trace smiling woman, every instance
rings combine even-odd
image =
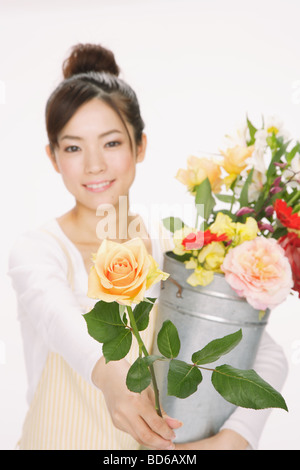
[[[125,380],[132,359],[128,357],[117,363],[106,364],[98,344],[88,334],[83,314],[93,306],[87,297],[88,285],[87,274],[92,264],[92,253],[96,253],[104,237],[99,238],[98,220],[105,220],[104,214],[99,215],[99,207],[113,207],[112,215],[118,227],[113,238],[115,242],[132,239],[129,228],[134,217],[129,212],[129,192],[135,177],[136,164],[143,160],[146,148],[146,138],[143,132],[144,125],[135,92],[118,77],[119,69],[115,62],[113,54],[99,45],[76,45],[63,67],[65,78],[49,98],[46,108],[46,124],[49,141],[46,151],[56,171],[60,173],[66,188],[74,197],[75,205],[66,213],[36,230],[23,235],[13,248],[10,258],[10,272],[20,305],[19,317],[21,321],[29,383],[28,399],[30,407],[25,420],[20,449],[137,449],[141,444],[154,449],[173,448],[174,428],[180,425],[179,421],[157,416],[154,404],[154,393],[150,387],[139,395],[128,391]],[[144,231],[145,253],[155,251],[148,233]],[[151,328],[145,339],[148,346],[152,343],[154,316]],[[116,271],[124,271],[126,265],[116,264]]]
[[[128,130],[118,115],[109,105],[97,98],[93,98],[86,103],[82,104],[63,128],[57,135],[57,143],[51,151],[51,145],[47,146],[47,152],[56,170],[61,173],[66,187],[75,198],[77,202],[77,210],[80,205],[95,211],[100,204],[111,204],[116,207],[120,196],[129,197],[129,190],[134,180],[136,163],[143,160],[145,150],[144,139],[140,138],[142,143],[136,144],[133,152],[130,141],[135,139],[131,125],[127,124]]]

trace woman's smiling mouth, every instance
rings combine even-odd
[[[109,180],[111,181],[92,182],[85,184],[82,185],[89,191],[92,192],[100,192],[104,191],[109,188],[113,184],[115,180]]]

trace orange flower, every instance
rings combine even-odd
[[[222,183],[220,165],[214,161],[210,159],[206,158],[199,158],[194,156],[190,156],[187,160],[187,169],[179,169],[175,177],[182,183],[187,186],[188,190],[192,192],[195,190],[194,188],[207,178],[209,179],[213,192],[216,193],[220,192]]]
[[[224,157],[222,164],[223,167],[228,174],[228,175],[224,180],[226,184],[230,186],[230,185],[236,178],[247,166],[247,161],[251,156],[254,150],[254,146],[250,146],[246,147],[247,146],[236,145],[236,146],[229,148],[225,152],[221,150],[221,153]]]
[[[159,281],[167,279],[168,275],[160,270],[157,264],[151,255],[149,255],[143,242],[140,238],[136,238],[122,244],[116,243],[105,239],[101,244],[99,249],[94,258],[94,266],[91,268],[88,280],[88,297],[101,300],[108,302],[112,302],[116,301],[121,304],[130,306],[133,303],[138,303],[143,300],[146,290]]]

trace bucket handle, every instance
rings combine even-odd
[[[182,293],[183,287],[174,279],[170,276],[167,279],[167,281],[170,281],[177,286],[178,289],[176,295],[177,298],[182,298]],[[161,282],[161,289],[165,288],[163,286],[163,282]]]

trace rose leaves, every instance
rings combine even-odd
[[[241,407],[259,409],[274,407],[287,410],[286,404],[282,396],[266,382],[253,370],[240,370],[226,364],[212,368],[211,364],[236,347],[242,339],[242,330],[210,342],[203,348],[192,354],[191,363],[177,359],[180,351],[180,340],[176,326],[168,319],[163,324],[157,336],[157,346],[161,355],[140,355],[129,369],[126,380],[126,384],[129,390],[139,393],[150,385],[153,377],[153,364],[157,361],[169,361],[169,369],[167,378],[168,386],[168,394],[183,399],[196,392],[202,380],[202,370],[212,372],[211,377],[212,384],[218,393],[227,401]],[[128,354],[132,343],[132,332],[128,322],[124,306],[120,306],[117,302],[107,303],[100,300],[89,313],[83,315],[86,321],[89,334],[95,339],[103,344],[103,352],[106,362],[120,360]],[[139,331],[146,329],[149,321],[149,315],[156,299],[149,298],[138,304],[133,310],[134,318]],[[211,366],[208,368],[203,366],[207,364]]]
[[[210,364],[229,352],[237,346],[242,338],[242,330],[237,331],[222,338],[213,340],[202,349],[194,353],[191,358],[192,362],[189,364],[183,361],[175,359],[176,356],[169,355],[171,358],[168,375],[168,394],[181,398],[185,398],[196,392],[198,386],[202,380],[202,374],[199,369],[209,370],[212,371],[211,381],[214,387],[220,395],[228,401],[238,406],[248,408],[261,409],[270,407],[287,409],[286,403],[281,395],[266,382],[253,370],[242,370],[234,368],[228,365],[219,366],[214,369],[201,367],[204,364]],[[174,325],[170,326],[171,322],[167,321],[163,325],[158,337],[157,343],[160,352],[164,354],[166,345],[169,341],[170,334],[172,334],[173,341],[176,336],[176,328]],[[176,352],[180,350],[177,348]]]
[[[99,301],[89,313],[83,315],[87,324],[88,332],[95,340],[103,344],[103,352],[106,362],[119,360],[125,357],[128,353],[131,347],[132,341],[132,333],[131,329],[128,325],[124,307],[115,302],[108,303],[104,301]],[[149,298],[137,304],[133,312],[137,326],[139,331],[146,329],[148,325],[150,312],[156,299]]]

